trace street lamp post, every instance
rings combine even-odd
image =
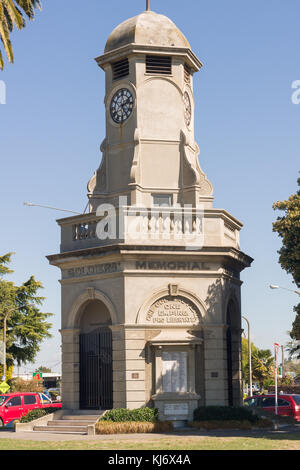
[[[251,348],[250,329],[250,324],[247,318],[243,316],[241,317],[247,322],[248,328],[248,348],[249,366],[249,376],[250,394],[250,398],[252,395],[252,372],[251,353]]]
[[[286,288],[284,287],[279,286],[275,285],[270,285],[270,288],[273,289],[282,289],[287,290],[294,293],[298,294],[300,297],[300,291],[295,290]]]

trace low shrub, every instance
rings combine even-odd
[[[61,408],[56,407],[53,407],[49,408],[45,408],[35,409],[30,411],[25,415],[22,416],[19,422],[22,423],[28,423],[42,417],[52,413],[60,409]]]
[[[148,422],[144,421],[142,422],[132,421],[128,422],[124,421],[122,422],[118,422],[106,420],[107,421],[98,421],[95,426],[96,434],[117,434],[140,433],[150,433],[171,432],[173,429],[173,422]]]
[[[250,410],[245,407],[237,407],[215,406],[209,406],[205,407],[200,407],[194,410],[194,421],[248,421],[253,424],[257,422],[259,418]]]
[[[158,410],[156,409],[146,407],[146,408],[135,409],[131,410],[123,408],[118,409],[114,409],[107,411],[103,417],[98,421],[104,421],[119,422],[117,423],[124,422],[149,422],[154,423],[158,421]]]

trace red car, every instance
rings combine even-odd
[[[294,417],[295,421],[300,422],[300,394],[278,394],[278,403],[277,414],[283,416],[290,416]],[[258,407],[275,414],[275,394],[269,394],[267,395],[258,395],[248,398],[244,400],[244,405],[252,407]]]
[[[54,408],[61,408],[63,404],[59,403],[53,403],[45,394],[41,393],[26,393],[21,392],[17,393],[0,394],[0,427],[5,425],[15,420],[19,419],[30,411],[36,409],[53,407]]]

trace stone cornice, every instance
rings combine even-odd
[[[124,46],[104,54],[100,56],[95,58],[95,60],[99,66],[104,70],[106,65],[125,56],[136,54],[152,54],[158,53],[161,55],[170,55],[179,57],[184,56],[186,57],[189,64],[195,72],[199,71],[203,65],[196,55],[195,55],[191,49],[182,47],[155,46],[151,45],[140,45],[133,43]]]
[[[47,256],[47,258],[51,264],[61,267],[66,263],[74,262],[77,259],[91,259],[91,257],[101,256],[105,254],[110,255],[118,255],[123,257],[130,256],[138,257],[139,256],[147,257],[155,255],[163,256],[168,258],[182,256],[193,259],[206,258],[212,261],[226,259],[237,264],[240,270],[250,266],[253,261],[251,257],[237,249],[232,247],[205,247],[199,250],[184,250],[179,247],[173,246],[133,245],[119,244],[110,245],[85,249],[61,253]]]

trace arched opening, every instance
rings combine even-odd
[[[79,342],[80,350],[80,409],[100,410],[113,408],[113,396],[112,351],[112,333],[109,327],[111,324],[111,317],[108,309],[104,303],[98,300],[90,300],[82,308],[79,320],[80,332]]]

